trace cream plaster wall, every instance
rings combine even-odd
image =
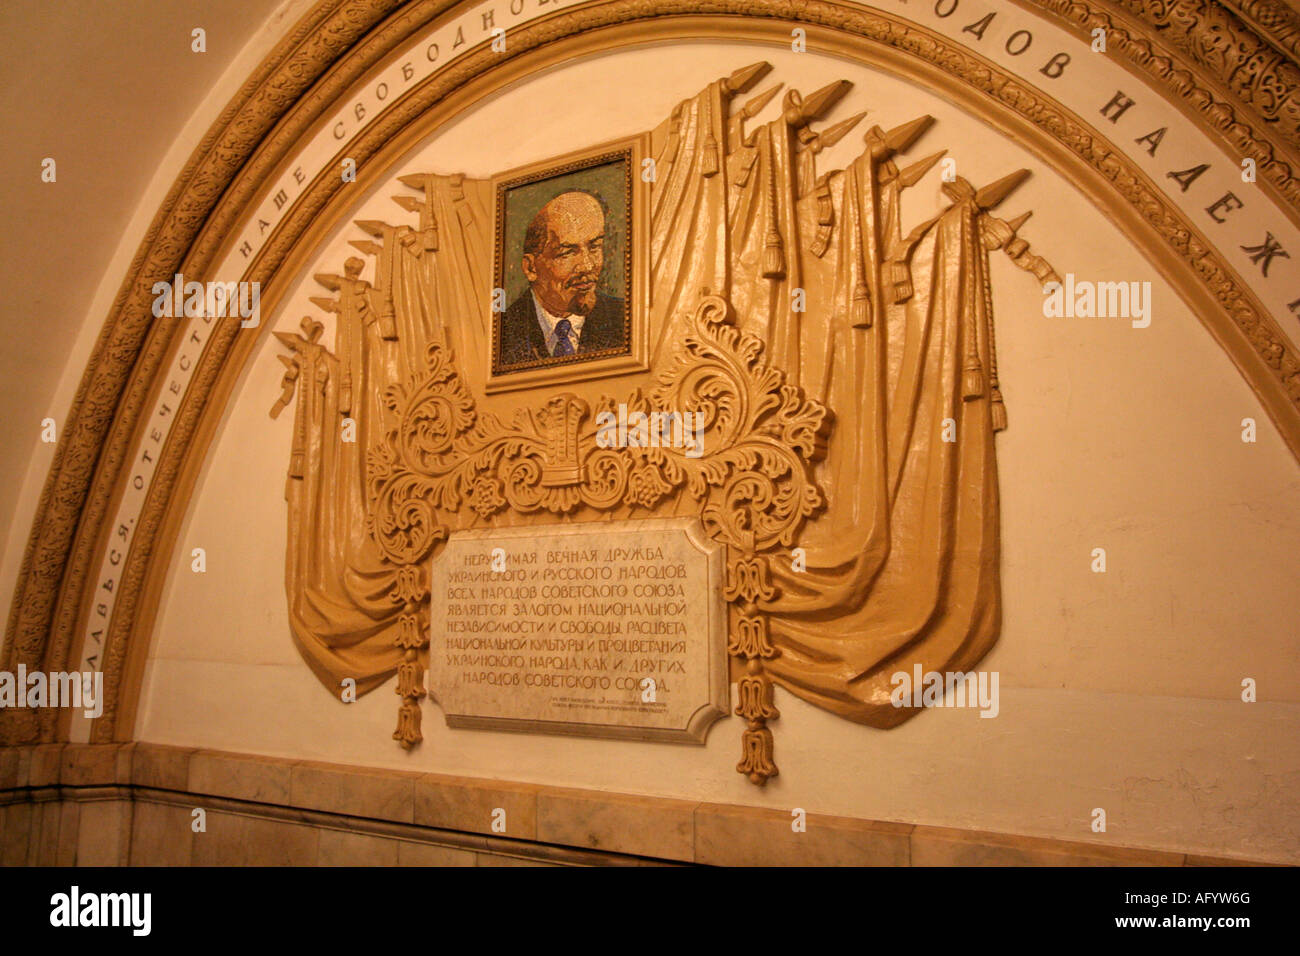
[[[0,423],[0,599],[7,614],[41,493],[57,448],[40,440],[42,418],[54,418],[60,435],[96,342],[129,267],[163,201],[195,149],[237,91],[293,25],[312,8],[314,0],[127,0],[111,4],[49,3],[44,0],[10,0],[0,6],[0,110],[6,118],[7,149],[0,151],[0,206],[10,222],[25,224],[0,235],[0,260],[22,278],[22,295],[14,311],[6,315],[4,347],[0,350],[0,399],[6,411]],[[52,185],[39,180],[41,158],[56,158],[58,178]],[[207,30],[207,52],[192,52],[191,29]]]
[[[868,108],[867,122],[889,127],[928,111],[940,120],[911,153],[917,158],[947,145],[960,173],[980,185],[1023,165],[1035,172],[1003,211],[1035,210],[1024,234],[1059,270],[1084,278],[1151,281],[1156,311],[1150,328],[1137,330],[1121,319],[1044,319],[1037,282],[999,255],[993,265],[999,363],[1011,428],[997,437],[1002,497],[1004,625],[999,644],[980,666],[1000,672],[1001,713],[982,720],[974,710],[935,710],[887,732],[842,721],[778,690],[781,718],[773,724],[780,775],[761,791],[735,773],[741,725],[734,716],[715,725],[704,747],[449,730],[435,705],[426,703],[423,744],[406,754],[391,739],[397,701],[390,685],[346,706],[319,684],[300,659],[288,631],[283,585],[286,475],[292,415],[269,420],[282,370],[267,329],[230,405],[187,513],[157,620],[136,731],[142,740],[339,762],[787,808],[854,816],[1300,862],[1300,616],[1294,606],[1300,537],[1300,471],[1244,381],[1198,321],[1125,237],[1070,183],[1020,146],[950,104],[897,79],[823,56],[724,43],[680,43],[579,61],[543,73],[483,104],[420,145],[394,174],[419,171],[490,173],[574,148],[574,129],[596,128],[603,139],[651,127],[703,83],[761,57],[773,61],[777,78],[806,92],[842,76],[855,86],[832,120]],[[309,279],[296,285],[267,326],[294,329],[316,291]],[[340,227],[303,274],[337,270],[359,231]],[[358,199],[358,218],[401,218],[385,182]],[[910,193],[909,225],[940,201],[936,175]],[[855,133],[834,149],[823,168],[846,161],[862,142]],[[1108,811],[1108,832],[1093,835],[1088,824],[1094,806]],[[1244,676],[1258,680],[1259,703],[1239,701]],[[1107,548],[1108,573],[1088,570],[1094,547]],[[1245,416],[1260,423],[1257,444],[1239,440]],[[206,574],[189,571],[194,546],[207,550]]]

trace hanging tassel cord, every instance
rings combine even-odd
[[[991,285],[985,268],[982,282],[987,328],[989,363],[990,394],[992,427],[995,432],[1007,429],[1007,414],[999,382],[996,355],[995,328],[992,300]],[[987,268],[987,254],[981,252],[983,262]]]
[[[711,177],[717,174],[720,168],[718,143],[714,135],[712,117],[713,117],[712,96],[714,87],[710,86],[704,95],[703,121],[706,132],[703,148],[702,165],[702,176]]]
[[[984,396],[984,375],[979,355],[977,294],[976,285],[987,286],[977,258],[984,253],[976,237],[978,210],[969,209],[963,214],[962,231],[962,240],[967,252],[973,256],[966,284],[965,358],[963,368],[962,385],[963,401],[969,401]]]
[[[775,280],[785,279],[786,269],[782,237],[779,230],[778,221],[775,157],[770,131],[767,140],[767,177],[768,197],[767,226],[763,259],[763,277]]]
[[[863,214],[863,206],[860,190],[861,184],[857,182],[855,176],[855,180],[851,185],[855,208],[856,224],[853,230],[857,244],[857,254],[855,258],[857,277],[854,288],[850,315],[852,328],[870,329],[873,319],[872,312],[871,291],[867,281],[866,246],[863,235],[863,228],[868,225]]]

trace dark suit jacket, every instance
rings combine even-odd
[[[530,289],[517,298],[502,316],[500,324],[500,365],[505,366],[534,362],[550,358],[534,305],[532,293]],[[622,348],[624,344],[624,300],[597,292],[597,304],[584,320],[577,354],[600,350]]]

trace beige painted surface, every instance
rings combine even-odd
[[[880,819],[1300,862],[1300,615],[1294,606],[1300,535],[1300,471],[1240,376],[1197,320],[1129,243],[1070,183],[1014,143],[944,102],[897,80],[827,58],[762,50],[780,78],[806,92],[842,75],[856,86],[831,119],[869,108],[868,121],[888,127],[928,111],[940,120],[911,153],[917,158],[947,145],[962,175],[981,185],[1024,165],[1035,173],[1002,211],[1036,211],[1024,234],[1060,272],[1098,280],[1151,281],[1156,311],[1149,329],[1133,329],[1125,319],[1045,319],[1035,280],[998,255],[993,263],[1000,374],[1011,426],[997,437],[1002,495],[1004,626],[999,643],[981,666],[1000,672],[1000,714],[983,720],[976,710],[937,710],[887,732],[843,721],[777,691],[782,717],[773,726],[781,775],[760,791],[735,773],[741,724],[734,716],[715,724],[704,747],[448,730],[436,705],[425,703],[424,743],[407,755],[391,739],[398,701],[388,686],[348,706],[329,696],[298,656],[289,635],[284,597],[285,483],[292,415],[268,419],[282,371],[267,333],[222,424],[183,527],[159,615],[136,731],[141,740],[368,765],[777,807]],[[638,50],[554,69],[486,103],[426,142],[394,172],[433,171],[483,175],[574,148],[575,129],[606,139],[650,127],[705,82],[760,57],[752,46],[698,43]],[[304,274],[336,270],[359,232],[346,228],[333,235]],[[400,215],[387,184],[365,187],[356,216],[393,219]],[[295,328],[316,288],[301,282],[268,326]],[[910,193],[907,228],[939,202],[935,173]],[[825,157],[827,169],[861,147],[854,133]],[[1107,810],[1108,832],[1094,835],[1088,826],[1095,806]],[[1258,680],[1259,703],[1239,701],[1244,677]],[[1108,573],[1090,572],[1091,550],[1107,549]],[[207,573],[189,571],[193,547],[207,549]],[[1246,416],[1259,422],[1258,443],[1239,440]]]

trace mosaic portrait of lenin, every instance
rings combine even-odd
[[[494,368],[498,373],[587,361],[626,353],[630,343],[628,307],[626,161],[614,161],[503,190],[499,277],[508,305],[498,319]]]

